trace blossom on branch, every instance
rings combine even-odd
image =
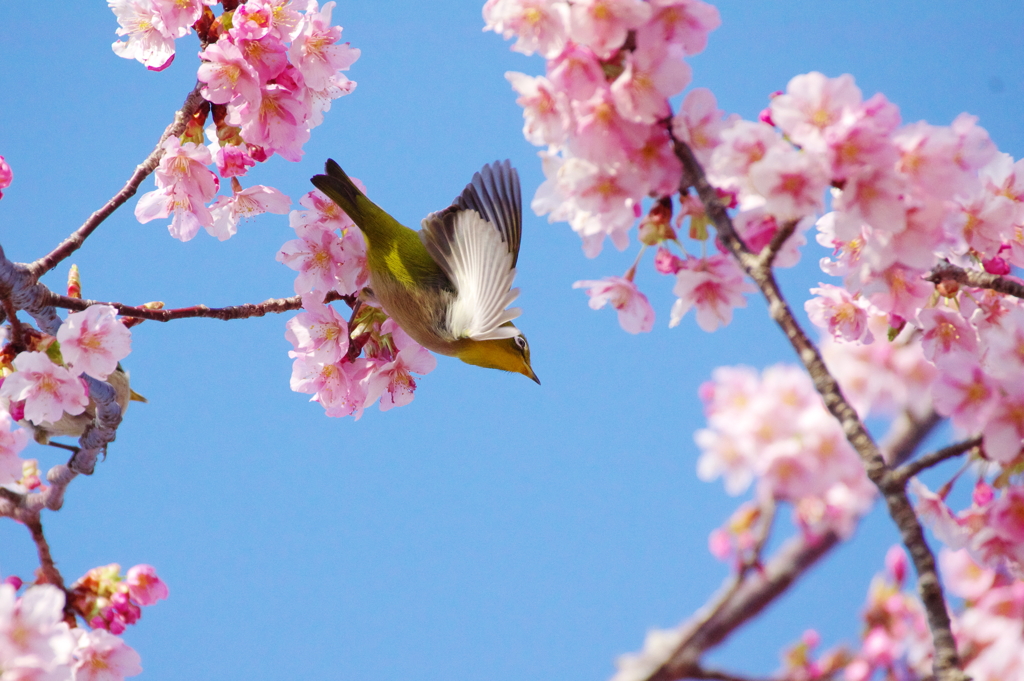
[[[7,376],[0,387],[0,396],[12,401],[24,401],[24,418],[35,424],[52,423],[58,421],[64,413],[72,415],[82,414],[88,404],[88,398],[84,382],[66,368],[54,364],[44,352],[21,352],[13,360],[14,373]]]
[[[124,359],[131,351],[131,333],[117,317],[117,311],[109,305],[92,305],[84,311],[69,314],[58,330],[57,337],[63,357],[75,374],[85,373],[100,380],[105,380],[109,374],[115,371],[120,360]]]

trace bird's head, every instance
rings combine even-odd
[[[530,358],[530,349],[525,337],[521,333],[510,338],[483,340],[468,340],[462,349],[457,353],[457,357],[468,364],[523,374],[540,385],[539,380],[531,367]]]

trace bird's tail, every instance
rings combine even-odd
[[[325,174],[317,175],[311,178],[311,182],[345,211],[371,241],[377,233],[385,232],[395,221],[388,214],[367,198],[333,159],[328,159],[325,165]]]

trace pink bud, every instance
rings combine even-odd
[[[888,550],[885,559],[885,565],[887,571],[898,585],[902,585],[906,576],[907,568],[907,558],[906,554],[901,546],[895,545]]]
[[[9,165],[1,155],[0,158],[0,199],[3,195],[2,190],[10,186],[13,179],[13,173]]]
[[[986,483],[983,479],[979,479],[975,486],[972,496],[972,501],[975,506],[984,507],[991,503],[994,498],[994,489]]]
[[[805,631],[802,637],[802,642],[809,648],[814,648],[819,645],[821,638],[819,633],[816,630],[810,629]]]
[[[24,420],[25,416],[25,400],[20,400],[11,403],[9,409],[10,417],[16,422]]]
[[[759,121],[763,122],[774,127],[774,123],[771,116],[771,112],[770,107],[767,107],[761,111],[758,116]]]
[[[987,273],[1001,276],[1010,274],[1011,268],[1008,262],[1004,258],[996,256],[982,261],[983,267]]]
[[[682,260],[676,256],[667,249],[660,246],[655,255],[655,268],[659,273],[666,274],[677,274],[682,268]]]
[[[708,546],[710,553],[719,560],[725,560],[731,552],[731,542],[728,533],[721,528],[717,528],[709,534]]]
[[[23,582],[18,576],[12,575],[3,580],[3,584],[10,584],[16,590],[20,589],[23,584]]]

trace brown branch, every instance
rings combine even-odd
[[[67,597],[67,590],[62,576],[56,566],[44,534],[40,518],[37,513],[30,517],[23,520],[24,524],[28,527],[36,546],[40,564],[39,573],[39,582],[53,585],[65,593],[64,620],[70,628],[75,628],[77,624],[75,613],[70,601]]]
[[[946,460],[963,454],[980,445],[982,441],[982,436],[977,436],[967,440],[957,443],[927,454],[916,460],[910,462],[893,471],[890,475],[895,483],[904,484],[911,478],[923,471]]]
[[[4,314],[10,323],[12,334],[12,342],[15,349],[21,350],[25,348],[22,326],[16,314],[17,311],[11,299],[4,295],[0,300]]]
[[[684,178],[680,193],[685,194],[691,186],[695,188],[720,239],[759,288],[768,303],[769,313],[788,339],[805,367],[829,411],[842,427],[848,441],[861,458],[867,475],[883,495],[889,511],[913,560],[918,576],[918,587],[932,634],[935,649],[934,670],[938,681],[961,681],[967,678],[961,670],[942,587],[937,576],[935,558],[924,537],[923,529],[913,510],[904,486],[891,478],[890,471],[875,442],[827,368],[816,345],[811,341],[797,321],[784,297],[771,269],[743,243],[737,234],[728,213],[689,147],[673,138],[675,152],[684,166]]]
[[[944,282],[953,282],[975,288],[983,288],[1019,298],[1024,298],[1024,284],[1013,280],[989,273],[963,269],[946,261],[935,267],[930,275],[924,278],[928,281],[938,285]]]
[[[721,670],[712,669],[698,666],[692,670],[686,678],[716,681],[758,681],[757,679],[734,673]]]
[[[152,309],[142,306],[131,306],[116,302],[105,302],[76,298],[50,293],[48,304],[58,307],[77,311],[81,311],[93,305],[108,305],[114,307],[123,316],[162,322],[186,318],[210,318],[224,321],[257,317],[301,309],[302,305],[301,297],[297,295],[286,298],[270,299],[258,304],[244,304],[219,308],[212,308],[202,305],[171,309]],[[351,305],[355,304],[355,297],[341,295],[335,292],[329,292],[325,299],[326,303],[342,300]]]
[[[144,179],[155,170],[164,153],[162,146],[169,137],[181,135],[185,128],[187,122],[204,102],[200,92],[203,83],[198,82],[186,98],[180,110],[176,112],[173,122],[166,128],[155,148],[142,163],[138,165],[126,184],[105,205],[95,212],[74,232],[57,246],[52,252],[28,265],[28,271],[35,282],[82,246],[87,237],[108,217],[135,194]]]
[[[700,667],[700,660],[706,651],[717,645],[746,622],[756,616],[782,594],[801,576],[841,542],[834,532],[815,539],[802,536],[791,539],[764,565],[762,570],[752,572],[741,580],[738,575],[731,576],[715,596],[680,628],[682,632],[677,648],[661,666],[649,677],[649,681],[672,681],[684,678]],[[888,459],[907,459],[939,422],[932,419],[897,419],[890,427],[883,446]]]

